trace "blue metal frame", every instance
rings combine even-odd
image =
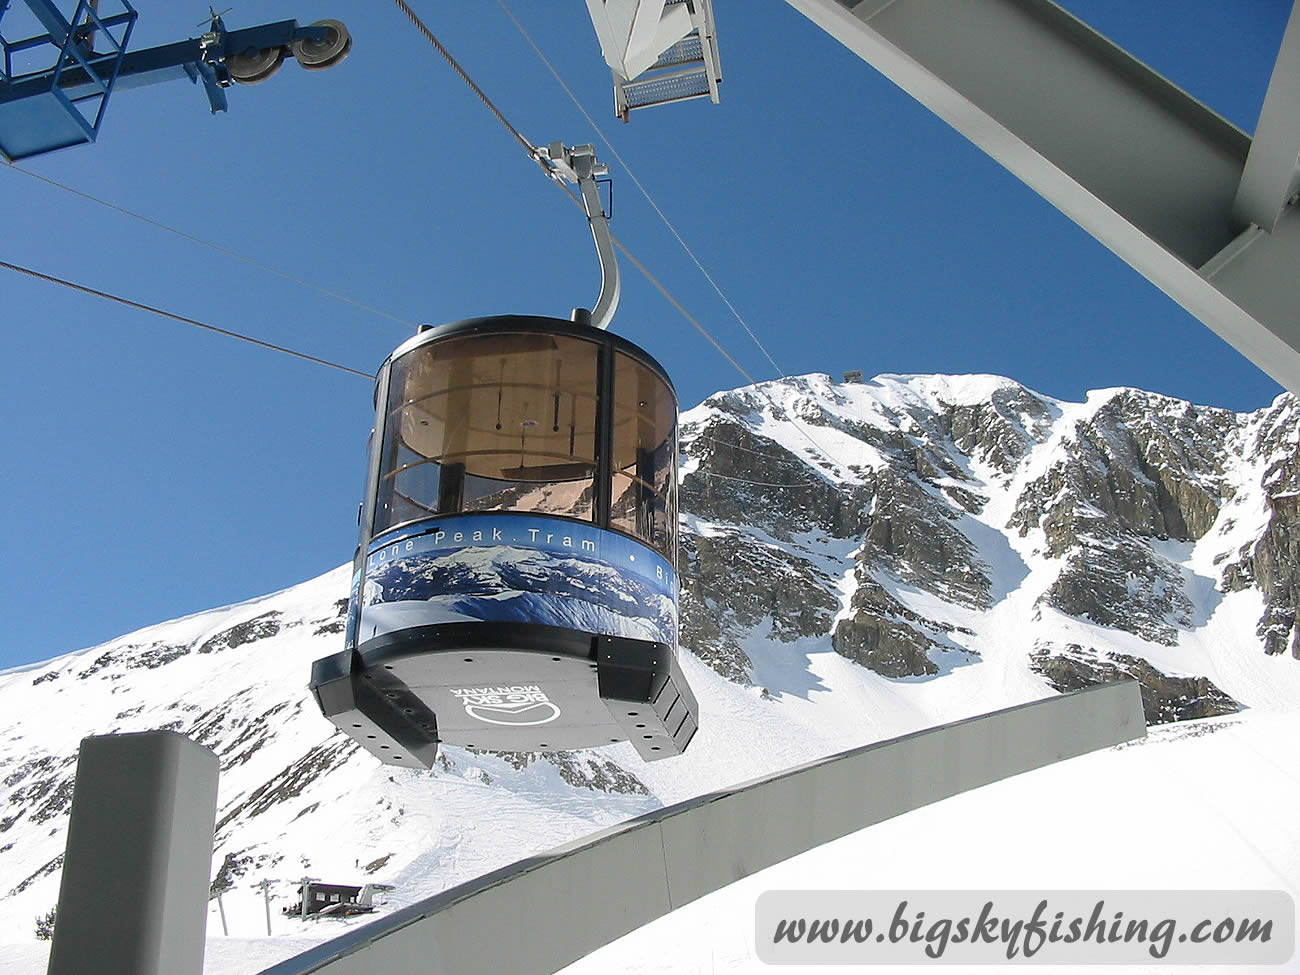
[[[187,79],[204,85],[213,112],[227,110],[223,89],[232,83],[226,64],[226,58],[271,47],[287,47],[299,39],[324,40],[329,28],[315,25],[303,27],[292,19],[254,27],[227,31],[220,18],[216,18],[209,33],[202,37],[128,53],[124,59],[118,78],[117,89],[124,89],[151,85],[173,80]],[[79,94],[94,83],[81,68],[72,68],[62,77],[61,86],[71,95]]]
[[[90,7],[90,0],[79,0],[71,20],[66,20],[51,0],[24,0],[47,33],[10,42],[0,34],[4,65],[0,73],[0,152],[10,161],[96,140],[110,96],[115,86],[138,14],[127,0],[112,0],[122,11],[106,17]],[[12,60],[15,53],[40,49],[48,45],[58,51],[52,66],[16,75]],[[69,70],[79,73],[86,83],[85,89],[70,93],[60,84]],[[91,52],[91,39],[106,39],[111,50],[95,54]],[[0,1],[0,19],[9,7],[9,0]]]
[[[91,66],[78,35],[80,30],[69,30],[52,78],[52,91],[69,111],[88,124],[88,141],[93,141],[97,136],[107,103],[117,79],[137,16],[126,0],[118,0],[125,8],[124,13],[115,18],[101,18],[89,6],[89,0],[79,0],[72,24],[94,25],[112,45],[113,50],[108,59],[107,80],[101,73],[105,65],[102,59],[95,59],[100,71]],[[75,99],[70,98],[60,88],[59,83],[64,70],[74,63],[81,66],[99,90]],[[100,102],[92,124],[78,106],[81,102],[92,101],[98,98]],[[107,27],[122,25],[121,39],[114,38]],[[26,0],[32,7],[49,0]]]
[[[96,140],[110,92],[176,80],[202,84],[212,113],[228,109],[224,90],[233,83],[225,63],[229,57],[275,47],[289,47],[295,40],[325,41],[329,28],[317,25],[302,27],[292,19],[228,32],[219,16],[213,18],[208,32],[202,37],[138,51],[126,51],[137,14],[128,0],[111,0],[125,9],[111,16],[101,16],[89,9],[89,0],[80,0],[70,25],[51,0],[25,0],[48,33],[10,42],[0,34],[4,68],[0,69],[0,155],[12,161]],[[53,66],[14,75],[13,54],[48,45],[59,49],[58,57]],[[91,54],[85,41],[90,34],[109,36],[113,50]],[[92,117],[80,108],[81,103],[99,100]],[[1,21],[13,0],[0,0]],[[109,28],[121,28],[117,37]]]

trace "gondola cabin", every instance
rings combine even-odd
[[[547,751],[585,748],[629,740],[645,760],[681,754],[696,730],[697,704],[678,667],[677,500],[677,399],[669,378],[653,358],[625,339],[582,323],[549,318],[508,316],[470,320],[423,331],[395,350],[378,373],[366,492],[343,652],[314,662],[311,687],[326,718],[388,764],[429,768],[440,742],[489,751]]]

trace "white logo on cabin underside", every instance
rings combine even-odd
[[[480,721],[497,725],[512,726],[534,726],[549,723],[560,716],[561,711],[547,696],[538,685],[512,685],[508,686],[464,688],[451,688],[450,692],[460,700],[468,715]]]

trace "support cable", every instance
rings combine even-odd
[[[653,274],[615,237],[611,234],[612,241],[624,255],[646,278],[704,337],[754,388],[757,393],[764,398],[775,411],[780,412],[780,407],[762,385],[750,375],[738,362]],[[790,422],[815,449],[837,466],[843,466],[837,458],[817,442],[803,425],[791,417]]]
[[[526,152],[549,177],[552,173],[551,168],[542,158],[532,143],[511,123],[486,94],[473,80],[468,73],[404,0],[394,0],[395,4],[407,17],[415,27],[447,62],[455,72],[478,97],[487,108],[510,133]]]
[[[469,87],[547,175],[563,189],[575,205],[586,214],[581,200],[563,181],[555,178],[556,174],[533,145],[506,117],[404,0],[393,0],[396,5]],[[714,347],[751,384],[758,384],[704,327],[628,249],[624,244],[611,234],[612,242],[650,282]]]
[[[669,303],[679,311],[682,315],[750,384],[757,386],[757,382],[702,324],[655,276],[618,238],[611,234],[612,241],[620,251],[662,295]]]
[[[325,287],[295,276],[276,267],[199,237],[17,165],[8,162],[8,168],[15,171],[121,214],[131,217],[144,223],[281,277],[327,296],[337,299],[374,314],[415,329],[418,324]]]
[[[693,442],[704,440],[770,460],[785,460],[786,458],[779,455],[757,451],[751,448],[747,448],[731,442],[702,434],[689,438]]]
[[[586,211],[581,201],[563,181],[540,150],[533,146],[504,115],[404,0],[393,0],[416,28],[449,64],[458,75],[525,150],[526,154],[555,182],[564,190],[571,200],[585,215]],[[756,390],[775,410],[780,409],[767,392],[652,273],[611,233],[612,242],[646,278]],[[837,466],[842,466],[838,460],[815,440],[801,424],[792,420],[793,424],[815,449]],[[773,361],[773,365],[780,374],[780,369]]]
[[[799,483],[781,483],[756,481],[737,477],[699,470],[694,470],[687,473],[684,477],[699,475],[705,477],[716,478],[749,485],[778,488],[807,489],[811,487],[811,482]]]
[[[778,405],[758,381],[753,378],[704,326],[659,280],[618,238],[611,233],[611,240],[620,251],[660,293],[747,381],[776,411],[781,410]],[[826,448],[822,447],[798,421],[791,418],[791,422],[802,435],[819,452],[837,466],[843,466]],[[573,202],[585,213],[580,200],[566,185],[560,184]]]
[[[135,309],[144,311],[204,330],[252,344],[256,346],[371,380],[375,378],[373,374],[363,372],[341,364],[261,340],[251,336],[225,329],[152,306],[47,274],[23,266],[0,260],[0,267],[44,281]]]
[[[778,365],[767,349],[655,200],[601,127],[587,110],[509,7],[505,0],[497,0],[507,16],[581,114],[590,125],[688,256],[779,376],[784,377],[789,374]]]

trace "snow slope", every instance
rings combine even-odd
[[[644,811],[838,751],[1126,673],[1141,679],[1159,720],[1222,715],[1160,728],[1148,744],[1079,759],[916,812],[785,865],[666,921],[681,952],[657,959],[630,937],[611,971],[751,971],[754,884],[849,888],[1167,886],[1296,888],[1300,857],[1292,822],[1300,769],[1285,747],[1300,720],[1300,660],[1290,651],[1287,609],[1300,584],[1292,552],[1300,477],[1296,401],[1285,395],[1269,410],[1238,416],[1132,390],[1095,391],[1082,404],[1054,400],[999,377],[884,376],[856,385],[813,374],[719,394],[683,416],[682,667],[701,704],[701,730],[685,757],[648,765],[626,744],[580,753],[493,755],[447,747],[431,772],[386,768],[331,731],[305,690],[311,662],[339,648],[349,572],[346,566],[276,594],[165,623],[38,665],[0,674],[0,946],[0,972],[41,966],[33,922],[55,904],[77,746],[86,735],[167,727],[187,733],[219,754],[223,769],[212,875],[231,937],[226,941],[216,899],[209,913],[210,972],[250,971],[363,920],[306,922],[282,914],[303,875],[340,883],[390,883],[395,908]],[[261,881],[271,880],[272,938],[267,933]]]
[[[622,972],[628,975],[752,975],[773,970],[755,955],[754,909],[757,898],[767,890],[976,890],[1283,890],[1300,901],[1300,834],[1294,828],[1294,810],[1300,802],[1300,756],[1290,744],[1300,732],[1300,711],[1214,719],[1154,730],[1146,742],[1110,749],[1006,780],[895,818],[778,865],[673,913],[564,969],[564,975]],[[250,975],[305,949],[330,932],[322,925],[313,938],[256,938],[257,913],[231,910],[240,898],[228,895],[232,937],[222,937],[211,927],[204,975]],[[0,970],[13,975],[44,975],[47,945],[0,945]],[[1109,966],[1097,972],[1158,972],[1170,969],[1154,964],[1148,967]],[[1192,966],[1178,970],[1248,973],[1259,968]],[[982,973],[990,969],[949,966],[948,971]],[[825,969],[794,966],[781,969],[795,973]],[[1295,958],[1277,971],[1300,971]]]

